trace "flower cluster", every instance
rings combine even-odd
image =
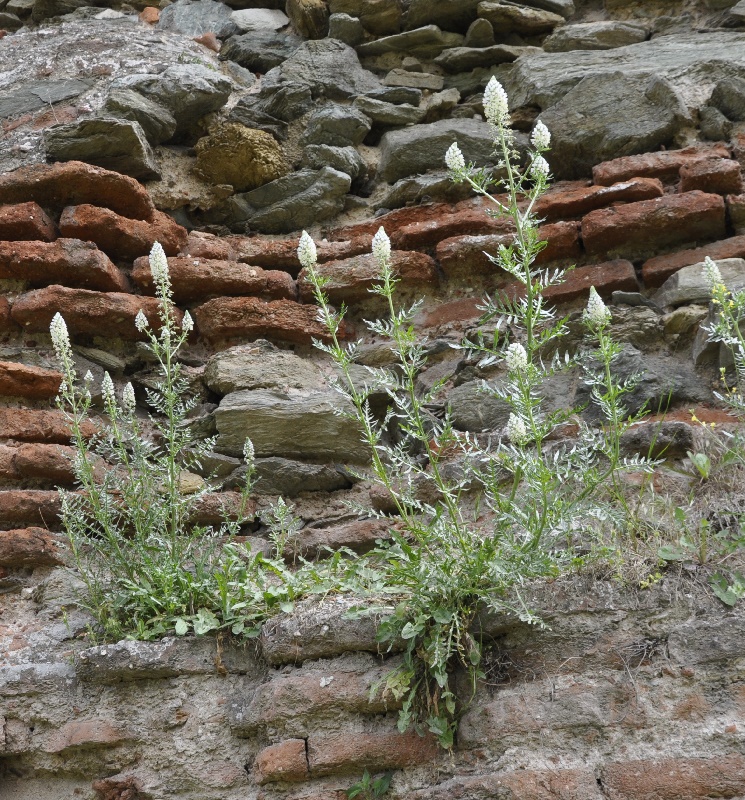
[[[610,323],[612,314],[598,294],[594,286],[590,288],[588,303],[583,314],[583,321],[592,327],[598,328],[603,327]]]
[[[484,111],[487,121],[498,127],[505,128],[509,126],[509,113],[508,98],[506,92],[500,82],[493,76],[488,83],[485,89],[483,101]]]
[[[528,362],[527,352],[521,343],[511,343],[506,351],[505,359],[508,369],[511,373],[518,373],[523,371],[527,368]]]
[[[317,263],[317,252],[315,243],[310,235],[303,229],[300,239],[297,251],[299,261],[302,267],[306,269],[312,268]]]
[[[383,268],[390,258],[391,252],[391,242],[382,225],[372,239],[372,252],[379,266]]]

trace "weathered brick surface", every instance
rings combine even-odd
[[[62,163],[31,165],[0,176],[0,204],[16,204],[33,201],[46,208],[61,209],[69,205],[90,204],[111,209],[119,214],[135,219],[150,219],[156,210],[146,190],[133,178],[75,160]]]
[[[58,520],[61,507],[58,491],[38,490],[0,490],[0,528],[14,528],[18,526],[49,526],[54,527]]]
[[[55,371],[12,362],[0,362],[0,396],[18,396],[33,399],[49,399],[56,396],[62,379],[61,373]]]
[[[391,522],[385,520],[371,519],[369,520],[356,520],[344,524],[324,528],[308,527],[302,529],[294,541],[290,545],[292,552],[310,557],[323,552],[327,548],[334,550],[340,547],[347,547],[358,552],[365,552],[373,547],[377,539],[386,539],[390,537]]]
[[[743,183],[740,165],[736,160],[716,158],[698,161],[682,166],[680,170],[680,191],[685,192],[693,190],[699,190],[710,193],[725,194],[740,194],[743,189]]]
[[[166,214],[156,210],[147,221],[128,218],[109,209],[87,204],[66,207],[61,216],[59,224],[60,231],[63,236],[91,241],[110,256],[118,260],[130,261],[138,257],[148,254],[154,242],[159,241],[167,255],[177,255],[186,244],[187,231]]]
[[[54,223],[36,202],[30,201],[29,202],[12,205],[0,206],[0,240],[11,241],[30,240],[53,241],[56,237],[56,231]]]
[[[119,744],[126,738],[120,727],[103,720],[70,721],[59,730],[51,734],[47,741],[44,749],[50,753],[59,753],[70,748],[81,747],[94,747],[111,746]]]
[[[404,734],[394,733],[366,734],[362,733],[325,736],[321,733],[311,735],[308,740],[308,759],[312,777],[365,770],[378,771],[390,769],[398,769],[423,763],[434,762],[441,751],[435,739],[430,736],[422,738],[412,730]]]
[[[607,765],[602,771],[602,779],[605,795],[611,800],[700,800],[712,798],[737,798],[745,795],[745,757],[739,754],[708,758],[682,757],[619,762]]]
[[[0,437],[5,439],[30,442],[43,442],[51,444],[69,444],[71,436],[69,425],[62,413],[57,410],[9,408],[0,408]],[[88,420],[83,426],[83,432],[86,437],[91,436],[95,430],[95,425]]]
[[[725,235],[724,201],[722,196],[694,191],[679,195],[668,195],[657,199],[642,201],[591,212],[582,219],[582,238],[588,254],[592,257],[617,254],[627,257],[649,255],[669,247],[689,242],[704,241],[721,238]]]
[[[429,248],[446,238],[462,235],[476,235],[494,233],[505,233],[512,229],[510,222],[505,218],[494,219],[486,214],[484,208],[466,208],[449,213],[444,213],[440,216],[394,227],[390,233],[390,238],[394,248],[409,249]]]
[[[633,178],[608,186],[577,187],[564,190],[557,189],[546,194],[534,205],[537,216],[550,222],[585,215],[591,211],[621,202],[633,202],[660,197],[663,193],[662,183],[656,178]]]
[[[282,269],[296,277],[301,268],[297,255],[299,237],[286,240],[272,240],[256,237],[229,236],[224,240],[231,248],[231,259],[268,269]],[[341,241],[327,241],[326,239],[316,242],[318,263],[343,259],[370,252],[372,239],[372,234],[355,236]],[[208,250],[205,244],[192,244],[192,238],[189,244],[189,254],[206,255],[216,251]],[[215,254],[215,258],[222,257]]]
[[[0,332],[7,332],[15,327],[11,317],[11,305],[8,299],[4,296],[0,296]]]
[[[333,261],[318,265],[316,270],[319,275],[327,280],[324,290],[332,303],[351,302],[358,301],[370,296],[369,289],[380,282],[380,268],[373,254],[365,254],[341,261]],[[430,257],[422,253],[407,251],[394,251],[391,255],[391,265],[394,272],[399,279],[401,288],[419,288],[423,291],[437,282],[438,278],[435,264]],[[313,288],[307,278],[307,274],[304,269],[298,276],[298,283],[301,299],[305,302],[313,302]]]
[[[496,256],[499,245],[510,245],[514,237],[510,234],[502,235],[463,236],[444,240],[439,243],[436,249],[436,257],[447,277],[469,274],[483,275],[498,272],[499,268],[490,261],[486,254]],[[571,261],[580,258],[582,254],[579,237],[579,223],[569,221],[543,225],[539,230],[540,239],[548,241],[548,245],[541,251],[536,259],[536,264],[544,264],[556,261]]]
[[[294,281],[288,273],[280,270],[267,270],[234,261],[217,260],[198,257],[168,258],[169,271],[176,302],[191,302],[214,296],[252,295],[266,300],[287,299],[297,299],[297,289]],[[154,288],[148,257],[142,257],[135,261],[132,276],[133,281],[147,293],[154,294]]]
[[[27,443],[13,448],[13,467],[17,476],[23,478],[33,478],[47,480],[56,485],[70,486],[76,481],[72,467],[73,458],[77,451],[71,446],[37,443]]]
[[[308,763],[306,757],[306,744],[304,739],[291,739],[268,747],[261,751],[256,758],[254,765],[254,775],[257,783],[262,784],[277,781],[298,782],[308,778]]]
[[[52,242],[0,242],[0,277],[26,281],[36,288],[56,284],[99,291],[128,291],[129,285],[124,275],[94,243],[76,238],[62,238]]]
[[[737,195],[729,195],[726,199],[727,212],[731,225],[739,236],[745,232],[745,195],[739,194]]]
[[[609,298],[614,291],[637,291],[639,287],[634,268],[631,262],[621,259],[600,264],[576,268],[568,272],[563,283],[550,287],[543,293],[545,297],[555,303],[567,302],[587,295],[591,286],[594,286],[599,295],[604,298]]]
[[[159,329],[158,299],[113,292],[107,293],[63,287],[55,285],[32,291],[20,296],[13,304],[11,316],[15,323],[30,331],[48,331],[50,323],[55,313],[60,312],[64,318],[71,334],[102,335],[130,340],[144,339],[144,335],[139,333],[135,326],[135,317],[141,309],[154,329]],[[179,323],[183,315],[177,308],[174,312]]]
[[[736,236],[697,248],[685,250],[675,253],[654,257],[645,261],[642,267],[642,280],[645,287],[650,288],[661,286],[667,279],[681,268],[702,262],[707,255],[714,260],[745,257],[745,236]]]
[[[275,339],[300,344],[310,344],[313,338],[326,339],[328,335],[324,327],[317,319],[318,308],[312,305],[303,305],[289,300],[265,301],[254,297],[242,298],[216,298],[196,307],[194,314],[199,333],[210,343],[253,340],[259,338]],[[350,335],[351,329],[346,323],[340,332],[343,336]]]
[[[669,178],[676,178],[681,167],[702,160],[714,158],[729,159],[730,153],[726,146],[721,143],[708,147],[695,146],[679,150],[663,151],[623,157],[604,162],[593,167],[593,180],[595,184],[607,186],[636,177]]]
[[[61,563],[61,551],[59,539],[45,529],[36,527],[0,531],[0,566],[7,567],[31,567],[55,565]]]

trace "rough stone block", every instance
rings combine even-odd
[[[62,379],[61,373],[55,371],[13,362],[0,362],[0,395],[25,397],[31,399],[50,399],[56,396]]]
[[[703,160],[684,165],[680,169],[680,191],[685,192],[693,190],[700,190],[705,192],[725,195],[730,194],[738,195],[743,191],[743,182],[740,165],[737,161],[729,159],[715,158],[707,160]]]
[[[632,202],[656,198],[663,195],[662,183],[656,178],[634,178],[608,186],[583,186],[564,190],[558,187],[545,195],[535,204],[535,212],[541,218],[550,222],[584,215],[594,210],[622,202]]]
[[[35,490],[2,490],[0,494],[0,527],[14,528],[18,526],[54,526],[58,523],[61,506],[59,495],[57,491]]]
[[[46,242],[53,241],[56,237],[56,231],[54,223],[36,202],[30,201],[29,202],[11,205],[0,206],[0,240],[11,241],[19,241],[38,240]]]
[[[714,261],[733,258],[745,258],[745,236],[737,236],[697,248],[651,258],[642,265],[642,277],[645,287],[650,288],[660,286],[672,275],[682,268],[695,264],[702,263],[707,255]]]
[[[59,539],[48,531],[38,527],[0,531],[0,566],[7,567],[32,567],[56,565],[61,563],[61,549]]]
[[[43,442],[51,444],[69,444],[71,437],[71,433],[69,425],[63,414],[56,410],[9,408],[0,408],[0,436],[6,439],[31,442]],[[95,426],[92,422],[88,421],[83,424],[83,433],[87,438],[95,432]]]
[[[729,159],[730,153],[726,146],[720,144],[709,147],[692,147],[679,150],[670,150],[622,157],[603,162],[593,167],[592,174],[594,183],[607,186],[636,177],[645,177],[666,179],[677,178],[681,167],[698,161],[713,158]]]
[[[254,763],[254,776],[257,783],[261,785],[276,781],[295,782],[304,781],[309,777],[308,764],[306,754],[306,744],[304,739],[290,739],[283,742],[267,747],[258,754]]]
[[[631,262],[619,259],[605,263],[577,268],[568,272],[563,283],[550,287],[543,293],[545,298],[556,303],[567,302],[587,295],[591,286],[594,286],[599,295],[605,299],[609,299],[614,291],[637,291],[639,287],[634,268]]]
[[[47,753],[60,753],[71,748],[95,748],[115,746],[121,743],[128,737],[120,727],[104,720],[93,719],[95,720],[77,720],[69,722],[57,731],[53,732],[47,740],[44,748]]]

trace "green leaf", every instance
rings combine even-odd
[[[239,635],[244,632],[245,626],[244,621],[240,621],[235,623],[231,626],[231,632],[235,635]]]
[[[293,602],[289,601],[285,601],[280,603],[280,608],[283,612],[288,614],[293,612],[295,606]]]
[[[219,628],[220,624],[213,612],[205,608],[199,608],[193,620],[194,630],[197,635],[202,635],[212,630]]]
[[[182,618],[177,618],[175,625],[175,633],[179,636],[183,636],[188,632],[189,626],[188,622]]]
[[[745,578],[739,574],[735,574],[733,583],[730,583],[726,577],[720,573],[716,573],[710,577],[709,582],[713,592],[722,602],[729,606],[734,606],[745,594]]]
[[[703,479],[708,479],[711,471],[711,462],[708,456],[703,453],[693,453],[688,450],[686,454]]]
[[[683,561],[691,558],[691,553],[686,549],[682,547],[673,545],[666,545],[658,548],[658,555],[662,560],[669,561]]]

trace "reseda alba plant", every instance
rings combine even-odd
[[[366,560],[398,602],[388,608],[388,616],[378,629],[381,643],[404,642],[404,665],[387,679],[385,689],[403,701],[398,727],[433,732],[445,747],[452,746],[461,706],[454,690],[454,668],[463,667],[474,685],[481,675],[482,645],[473,633],[478,616],[510,609],[529,622],[539,621],[523,601],[520,588],[532,578],[555,575],[576,557],[575,539],[592,535],[595,517],[609,517],[612,508],[599,495],[621,469],[650,469],[645,459],[622,460],[619,437],[638,417],[629,418],[621,399],[636,386],[636,378],[616,383],[611,366],[621,350],[610,336],[611,314],[593,288],[584,316],[588,346],[574,358],[554,356],[547,365],[541,355],[567,332],[566,319],[558,319],[544,299],[546,289],[563,281],[565,270],[538,270],[534,259],[543,248],[534,207],[550,181],[545,156],[551,135],[540,121],[534,129],[526,168],[521,170],[509,121],[507,95],[494,78],[485,89],[484,110],[493,133],[501,178],[467,163],[456,143],[447,150],[446,162],[455,181],[466,182],[492,204],[491,214],[508,217],[514,230],[512,244],[502,245],[492,263],[515,279],[510,292],[485,300],[483,323],[497,318],[497,332],[489,342],[483,334],[462,346],[483,365],[504,365],[503,380],[483,384],[483,391],[505,400],[512,410],[501,438],[488,440],[455,430],[448,413],[440,420],[427,412],[442,386],[422,392],[416,378],[426,364],[424,338],[417,335],[413,323],[421,302],[400,309],[394,301],[397,279],[391,266],[391,243],[382,227],[373,239],[372,249],[379,271],[379,282],[371,291],[382,297],[388,310],[384,319],[366,323],[371,332],[389,343],[398,368],[386,370],[368,368],[369,382],[356,386],[351,371],[361,343],[342,343],[339,334],[345,309],[333,310],[324,291],[326,280],[317,269],[315,244],[305,231],[297,253],[315,292],[320,318],[329,333],[329,343],[315,343],[332,357],[343,375],[336,387],[351,403],[371,455],[372,477],[391,496],[399,520],[388,544],[382,543]],[[572,408],[549,413],[543,409],[542,385],[553,373],[579,366],[606,424],[592,430]],[[576,418],[580,433],[573,442],[559,445],[549,439],[569,417]],[[384,419],[375,418],[369,402],[372,391],[388,393],[389,407]],[[496,187],[506,191],[504,202],[490,193]],[[392,425],[399,431],[395,441],[388,436]]]

